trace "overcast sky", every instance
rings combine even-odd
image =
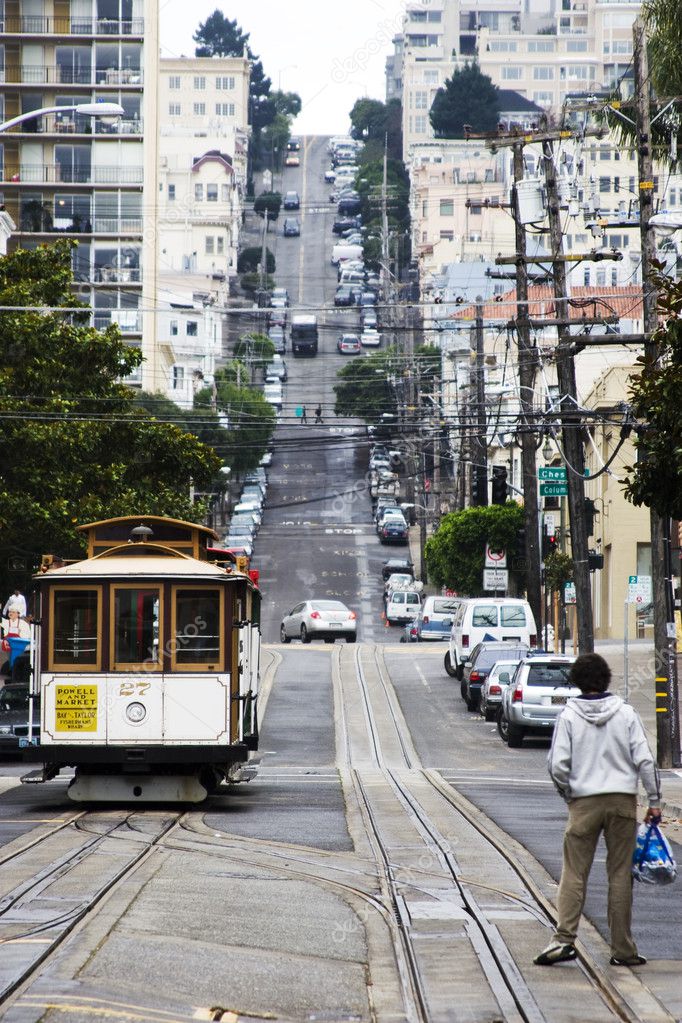
[[[349,125],[348,113],[357,98],[365,95],[385,100],[384,58],[393,50],[391,39],[400,27],[405,0],[270,0],[230,0],[220,8],[228,19],[236,19],[243,31],[249,32],[251,49],[262,59],[266,74],[272,79],[274,88],[298,92],[304,104],[294,129],[298,133],[335,134],[345,132]],[[193,33],[219,5],[215,0],[160,0],[162,57],[194,55]]]

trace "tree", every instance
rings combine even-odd
[[[274,343],[266,336],[258,333],[246,335],[239,339],[235,345],[233,352],[235,359],[245,362],[248,366],[264,368],[267,364],[271,362],[275,353]]]
[[[268,222],[273,221],[278,219],[281,207],[282,199],[281,193],[277,192],[263,192],[254,200],[254,212],[260,216],[267,216]]]
[[[650,77],[655,91],[661,97],[679,96],[682,91],[682,23],[680,17],[680,6],[678,0],[645,0],[641,10],[647,27]]]
[[[302,106],[301,96],[294,92],[286,92],[278,90],[270,93],[270,98],[274,105],[277,113],[282,114],[293,119],[300,113]]]
[[[262,133],[261,148],[262,156],[269,155],[270,163],[273,170],[281,166],[282,154],[286,151],[288,142],[291,136],[290,121],[289,117],[283,113],[276,113],[271,121],[264,129]]]
[[[379,139],[383,143],[387,127],[387,117],[386,104],[381,101],[365,97],[357,100],[350,112],[351,128],[351,136],[357,140],[364,141],[368,139]]]
[[[243,250],[238,257],[237,269],[239,273],[250,273],[257,271],[261,261],[262,255],[262,246],[250,246]],[[270,249],[266,249],[266,269],[268,274],[275,274],[276,262],[273,254]]]
[[[71,260],[76,243],[62,239],[54,245],[19,251],[0,259],[0,306],[40,307],[51,311],[6,312],[0,321],[0,411],[3,417],[3,447],[0,462],[0,571],[10,555],[24,558],[29,572],[44,552],[55,552],[67,557],[81,557],[84,543],[75,528],[78,523],[133,513],[161,514],[201,521],[204,508],[190,502],[190,483],[207,490],[221,465],[218,455],[177,423],[151,419],[149,413],[135,405],[134,392],[119,381],[141,364],[141,351],[125,344],[116,325],[100,331],[88,325],[88,314],[61,313],[59,307],[74,307]]]
[[[490,78],[481,72],[476,62],[455,70],[452,76],[436,94],[430,112],[430,120],[436,136],[442,138],[463,138],[465,134],[464,125],[469,125],[475,133],[495,130],[499,121],[499,91]]]
[[[625,467],[626,479],[624,490],[627,498],[634,504],[654,508],[661,516],[682,519],[682,420],[678,412],[682,383],[682,281],[673,281],[656,269],[651,282],[659,296],[659,309],[664,320],[654,335],[657,350],[643,353],[635,362],[640,372],[630,378],[629,395],[633,413],[640,423],[636,430],[637,461],[635,465]]]
[[[378,423],[384,415],[397,416],[398,407],[395,386],[391,381],[396,371],[397,362],[395,349],[391,347],[344,366],[338,373],[339,384],[334,387],[336,398],[334,411],[337,416],[345,416],[359,418],[368,423]]]
[[[246,49],[249,50],[248,45],[250,34],[242,31],[236,20],[229,20],[218,8],[199,27],[193,36],[193,40],[198,44],[195,50],[195,57],[241,57]]]
[[[362,97],[354,105],[350,113],[352,137],[365,142],[365,152],[363,156],[367,159],[382,159],[385,146],[389,157],[397,161],[402,161],[402,107],[399,99],[393,99],[385,104],[381,101]]]
[[[427,540],[425,551],[428,578],[437,586],[446,586],[462,595],[477,596],[483,594],[483,574],[486,544],[506,550],[512,578],[519,588],[523,589],[525,578],[524,552],[518,549],[518,536],[524,520],[522,507],[514,502],[509,501],[504,505],[470,508],[445,515],[434,535]]]
[[[225,417],[231,439],[224,454],[227,463],[235,473],[248,471],[256,466],[267,449],[276,421],[274,409],[265,399],[260,391],[247,386],[240,386],[232,379],[230,371],[222,368],[215,373],[215,396],[212,388],[206,388],[198,392],[195,398],[195,409],[202,410],[216,401],[218,414]]]

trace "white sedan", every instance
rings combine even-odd
[[[293,607],[291,611],[283,617],[280,628],[280,641],[287,644],[296,637],[303,643],[310,643],[313,638],[320,638],[331,644],[337,638],[343,638],[349,643],[355,643],[357,628],[356,614],[340,601],[332,600],[311,600],[299,603]]]

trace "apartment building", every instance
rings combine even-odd
[[[219,312],[228,302],[231,282],[236,276],[237,254],[247,176],[249,92],[250,68],[247,58],[179,58],[160,61],[159,103],[162,123],[159,142],[159,185],[157,197],[158,254],[159,336],[171,362],[168,396],[180,404],[191,407],[194,391],[213,382],[216,360],[220,358],[226,334],[225,316]],[[189,335],[175,313],[183,308],[190,311],[183,315],[189,324]]]
[[[158,0],[0,0],[0,58],[3,70],[0,114],[4,120],[52,105],[65,108],[57,112],[24,121],[4,134],[0,148],[1,199],[17,228],[9,240],[9,249],[49,243],[57,236],[71,236],[79,242],[73,261],[79,296],[94,307],[94,324],[101,328],[115,321],[130,344],[142,347],[145,361],[128,382],[154,390],[163,380],[163,360],[157,346],[153,302],[156,268],[156,244],[144,229],[144,216],[155,208],[158,128],[157,120]],[[74,105],[101,101],[116,102],[125,110],[122,118],[113,121],[77,114]]]
[[[435,18],[429,31],[419,31],[424,5],[407,5],[400,44],[403,110],[404,159],[408,159],[415,145],[434,138],[428,115],[435,94],[456,68],[473,59],[500,89],[512,89],[544,109],[558,110],[568,94],[609,88],[621,80],[624,94],[632,88],[627,74],[632,54],[632,25],[640,9],[640,0],[562,0],[558,3],[528,3],[521,0],[483,0],[475,6],[469,1],[450,3],[443,0],[432,0],[432,8],[427,13]]]

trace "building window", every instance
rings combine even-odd
[[[181,79],[179,75],[173,75],[169,77],[169,89],[174,90],[179,90],[181,87]]]
[[[613,189],[614,193],[618,193],[620,190],[620,179],[617,175],[613,179]]]
[[[588,48],[587,40],[568,39],[566,42],[566,48],[567,52],[587,52]]]
[[[422,74],[422,80],[424,84],[437,85],[439,84],[439,72],[436,70],[424,70]]]
[[[599,192],[604,194],[605,193],[610,193],[611,189],[611,181],[610,177],[603,176],[599,178]]]
[[[482,215],[482,205],[475,205],[471,204],[469,211],[471,215]]]
[[[206,78],[203,76],[194,76],[194,89],[201,91],[205,90],[206,86]]]
[[[233,117],[235,113],[235,103],[216,103],[216,115],[220,116],[229,117]]]
[[[217,254],[224,254],[224,236],[218,236],[216,240],[216,248]]]
[[[439,203],[439,212],[441,216],[450,216],[454,215],[454,200],[441,199]]]
[[[423,110],[427,109],[428,103],[428,93],[423,90],[418,90],[413,93],[414,109]]]
[[[194,193],[195,201],[203,201],[204,195],[203,184],[199,183],[195,183]]]
[[[488,44],[489,52],[517,52],[517,42],[513,40],[498,39],[498,40],[491,39]]]
[[[454,232],[449,230],[443,230],[445,231],[440,231],[439,236],[441,240],[452,242],[454,239]]]
[[[596,285],[602,287],[606,285],[606,271],[602,270],[598,270],[596,276]]]
[[[529,40],[527,48],[528,52],[555,52],[555,44],[554,40],[546,39],[539,39],[537,40]]]
[[[168,184],[168,201],[174,201],[176,197],[176,188],[175,184]]]
[[[181,112],[181,105],[178,103],[169,103],[169,116],[173,117],[174,116],[180,116]]]
[[[583,273],[583,282],[585,287],[590,287],[591,276],[590,269],[585,269]]]
[[[189,337],[198,337],[198,321],[188,320],[186,324],[186,335]]]
[[[548,91],[534,91],[532,95],[533,101],[539,105],[551,105],[553,101],[553,94]]]
[[[173,390],[183,389],[185,372],[183,366],[173,365]]]
[[[170,320],[170,336],[178,336],[178,320]]]
[[[235,87],[235,76],[220,76],[216,78],[216,90],[233,90]]]
[[[614,269],[614,270],[611,271],[611,285],[614,287],[618,286],[618,271]]]
[[[214,254],[214,236],[206,236],[205,241],[205,253],[209,255]]]
[[[601,147],[599,151],[599,159],[603,161],[607,161],[611,159],[611,152],[609,148],[605,147]]]
[[[522,79],[523,71],[522,67],[513,65],[502,66],[502,80],[518,80]]]
[[[206,189],[206,198],[208,202],[218,202],[218,184],[207,184]]]
[[[193,112],[195,116],[205,116],[206,110],[206,106],[204,102],[200,103],[193,103]]]
[[[415,134],[425,134],[427,130],[427,118],[423,115],[415,115]]]
[[[549,81],[554,79],[554,68],[551,66],[545,66],[541,65],[534,68],[533,75],[534,80],[541,81],[539,80]]]
[[[221,187],[221,200],[224,202],[229,202],[230,198],[230,186],[224,183]]]

